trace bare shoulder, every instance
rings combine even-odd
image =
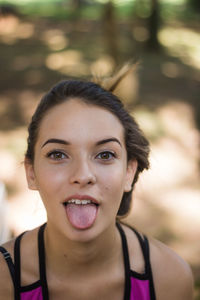
[[[8,266],[2,254],[0,252],[0,300],[7,299],[13,299],[14,292],[13,285],[10,273],[8,267]],[[11,257],[13,257],[14,241],[15,240],[11,240],[3,245],[2,246],[10,253]]]
[[[193,278],[191,270],[188,264],[178,255],[171,249],[162,243],[158,241],[153,239],[149,239],[150,247],[150,256],[155,287],[157,298],[159,300],[193,300]]]

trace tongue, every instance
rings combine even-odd
[[[93,204],[80,205],[74,204],[67,204],[66,209],[66,211],[68,219],[72,226],[78,229],[86,229],[92,226],[96,219],[97,213],[97,206]]]

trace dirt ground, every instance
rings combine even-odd
[[[119,40],[122,62],[126,61],[140,53],[140,66],[136,74],[130,75],[118,91],[150,140],[152,149],[151,156],[151,169],[141,176],[133,196],[133,206],[127,221],[144,232],[164,242],[174,249],[191,264],[196,279],[196,300],[200,298],[200,244],[199,240],[200,232],[200,174],[199,170],[200,122],[200,64],[199,57],[196,53],[200,51],[200,43],[196,41],[199,37],[197,28],[186,28],[181,24],[170,24],[161,32],[160,38],[166,51],[160,54],[146,52],[142,47],[142,41],[138,41],[135,28],[130,29],[130,25],[121,24]],[[39,197],[36,192],[31,192],[27,188],[23,166],[23,158],[26,147],[27,125],[34,110],[42,94],[54,83],[64,78],[88,77],[94,72],[100,75],[108,75],[115,67],[114,61],[106,52],[104,46],[104,39],[100,25],[94,22],[71,23],[67,21],[56,22],[45,19],[39,20],[21,19],[11,16],[0,20],[0,119],[0,179],[5,185],[8,214],[7,222],[11,233],[14,236],[25,230],[33,228],[45,221],[46,215]],[[194,45],[190,47],[184,44],[189,35]]]

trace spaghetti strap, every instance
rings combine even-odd
[[[146,270],[149,275],[150,287],[150,291],[151,299],[156,299],[155,290],[154,286],[152,270],[150,260],[150,251],[149,242],[146,236],[144,236],[144,243],[145,247],[144,245],[145,251],[145,259],[146,269],[148,270]]]
[[[125,226],[127,226],[135,233],[138,239],[142,250],[145,263],[145,273],[148,274],[150,285],[150,291],[151,299],[156,299],[155,292],[154,284],[153,281],[153,277],[151,265],[150,260],[150,250],[148,238],[144,234],[143,237],[139,234],[137,230],[128,225]]]
[[[129,299],[130,289],[131,288],[130,283],[130,277],[129,279],[130,271],[130,265],[128,249],[127,240],[124,231],[121,226],[120,223],[117,222],[116,224],[120,234],[122,242],[123,254],[124,259],[125,273],[125,283],[124,296],[124,300]]]
[[[0,247],[0,252],[2,253],[7,264],[10,272],[13,283],[14,287],[16,283],[15,280],[15,269],[14,264],[11,257],[10,253],[3,247]]]
[[[49,299],[48,288],[47,280],[46,275],[46,268],[45,253],[44,236],[44,231],[46,224],[46,223],[39,228],[38,235],[38,243],[39,261],[40,279],[42,283],[42,291],[44,299],[47,300]]]
[[[125,268],[125,272],[126,276],[125,281],[125,291],[124,300],[131,299],[146,299],[147,295],[149,295],[147,299],[156,300],[153,278],[150,260],[150,252],[149,241],[145,235],[140,235],[137,230],[126,224],[121,223],[121,224],[117,223],[117,226],[121,235],[123,248]],[[127,241],[125,233],[121,225],[129,227],[135,234],[138,240],[141,247],[142,253],[144,258],[145,270],[145,274],[140,274],[131,270],[130,265],[128,249]]]
[[[25,232],[24,232],[18,236],[15,241],[14,248],[14,256],[15,274],[15,300],[20,300],[20,296],[21,280],[21,261],[20,248],[21,240]]]

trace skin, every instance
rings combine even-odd
[[[137,162],[134,160],[127,163],[127,155],[124,140],[124,128],[114,115],[102,108],[86,104],[77,99],[72,99],[55,107],[46,114],[40,126],[39,135],[35,147],[35,157],[33,165],[30,161],[25,160],[25,167],[29,189],[38,190],[46,208],[48,220],[45,232],[45,240],[47,275],[50,299],[62,300],[66,299],[66,293],[70,300],[80,299],[80,289],[82,300],[105,300],[109,299],[122,300],[124,289],[123,255],[119,233],[115,225],[117,213],[123,193],[129,191],[137,168]],[[161,243],[150,239],[150,253],[157,298],[159,300],[191,300],[193,283],[190,269],[187,264],[172,251]],[[90,228],[82,230],[73,227],[67,217],[63,203],[66,198],[75,194],[93,196],[99,204],[97,217],[94,223]],[[25,234],[21,246],[22,268],[22,284],[26,285],[38,280],[37,228]],[[131,264],[131,268],[140,273],[144,273],[144,261],[137,238],[130,229],[124,226],[127,238]],[[3,258],[0,256],[0,284],[0,299],[13,299],[13,289],[9,274]],[[14,240],[5,245],[12,256]]]

